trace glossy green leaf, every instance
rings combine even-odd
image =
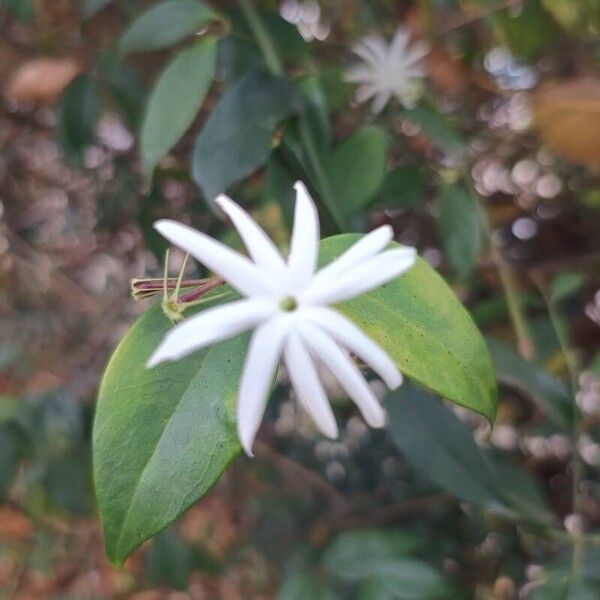
[[[493,474],[473,438],[472,432],[438,399],[420,389],[406,384],[401,388],[387,395],[386,405],[389,415],[388,432],[408,463],[425,477],[444,489],[467,501],[477,505],[500,507],[504,504],[497,489]]]
[[[240,450],[235,427],[234,408],[238,382],[247,345],[247,336],[240,336],[195,353],[177,362],[146,370],[145,363],[171,325],[158,305],[154,305],[132,326],[117,348],[108,366],[101,384],[93,433],[95,487],[104,530],[107,555],[118,565],[143,541],[163,529],[209,489]]]
[[[327,587],[316,579],[305,574],[293,574],[284,580],[277,596],[277,600],[335,600],[337,597],[330,588]]]
[[[81,158],[84,149],[93,142],[99,113],[98,90],[95,81],[88,75],[80,75],[71,82],[61,97],[58,112],[57,135],[62,148],[66,154],[76,158]]]
[[[101,385],[94,428],[94,469],[97,497],[104,528],[107,553],[113,562],[120,564],[134,548],[166,526],[209,489],[240,449],[235,429],[234,407],[248,336],[239,336],[177,361],[151,369],[144,368],[147,359],[171,325],[156,304],[137,321],[122,340],[109,363]],[[457,403],[471,408],[493,419],[495,411],[495,384],[485,344],[466,313],[443,280],[425,262],[421,261],[408,274],[382,288],[340,306],[341,310],[365,329],[367,333],[384,346],[405,373]],[[321,262],[331,261],[358,239],[358,235],[344,235],[322,241]],[[205,300],[196,310],[204,309],[213,302],[231,300],[233,295],[221,292],[221,297]]]
[[[252,72],[228,89],[213,110],[197,139],[192,158],[192,169],[194,178],[209,201],[226,190],[229,185],[247,176],[265,163],[272,149],[272,137],[276,127],[294,108],[294,95],[291,85],[286,80],[261,72]]]
[[[173,45],[186,37],[199,32],[206,25],[217,18],[214,12],[204,4],[196,0],[169,0],[161,3],[149,9],[140,15],[126,30],[119,43],[119,52],[123,55],[133,52],[147,51],[165,48]]]
[[[404,374],[449,400],[484,415],[491,422],[495,417],[498,395],[493,364],[485,342],[469,315],[445,281],[422,259],[418,259],[416,265],[399,278],[376,290],[340,305],[339,309],[359,325],[390,354]],[[321,244],[321,262],[329,262],[339,255],[361,236],[348,234],[325,239]]]
[[[385,178],[379,196],[378,204],[380,204],[387,208],[393,208],[398,207],[407,208],[418,204],[423,201],[425,185],[425,177],[422,169],[415,166],[402,166],[388,172]]]
[[[422,561],[414,559],[400,559],[386,572],[373,577],[362,586],[358,596],[358,600],[428,600],[457,599],[457,591],[447,578],[432,566]]]
[[[326,170],[329,177],[335,200],[342,211],[346,214],[350,215],[365,207],[375,195],[381,186],[385,177],[387,143],[386,138],[382,131],[374,127],[364,127],[352,135],[337,147],[326,162]]]
[[[414,534],[400,530],[357,529],[339,534],[329,545],[323,554],[322,565],[337,578],[343,581],[358,581],[377,574],[390,572],[399,559],[414,551],[422,544],[422,540]]]
[[[453,270],[462,278],[466,277],[473,269],[482,244],[482,226],[477,204],[467,189],[462,186],[454,185],[447,185],[442,188],[439,208],[438,227],[444,251],[448,261]]]
[[[177,55],[169,64],[159,78],[150,96],[140,136],[141,152],[146,172],[150,174],[156,165],[176,143],[191,125],[201,106],[213,79],[216,60],[216,42],[214,38],[206,38],[194,44]]]
[[[490,337],[487,342],[495,364],[499,378],[502,382],[514,387],[532,399],[545,414],[556,424],[564,428],[570,427],[572,411],[569,390],[565,383],[552,375],[540,366],[524,359],[508,345]]]

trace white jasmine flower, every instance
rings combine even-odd
[[[412,108],[422,93],[423,88],[422,81],[426,74],[423,59],[429,51],[428,43],[421,41],[409,45],[410,35],[409,30],[399,27],[390,45],[380,36],[372,35],[361,39],[351,50],[364,61],[351,67],[346,72],[345,77],[347,81],[360,84],[356,95],[357,101],[363,103],[373,98],[372,108],[373,114],[378,114],[393,96],[406,108]]]
[[[225,195],[219,196],[215,201],[233,223],[245,244],[250,258],[236,252],[210,237],[187,226],[170,220],[159,220],[154,227],[171,242],[189,253],[228,282],[245,298],[199,312],[174,327],[165,337],[148,362],[148,367],[182,358],[191,352],[254,328],[240,382],[237,409],[238,434],[244,450],[250,455],[255,436],[261,422],[271,385],[281,358],[285,362],[291,383],[301,404],[324,435],[335,439],[338,433],[337,425],[315,365],[315,358],[326,366],[357,405],[367,422],[375,428],[385,424],[384,410],[348,353],[353,352],[372,368],[392,390],[401,384],[402,376],[387,353],[347,318],[329,306],[349,299],[380,286],[401,274],[414,264],[416,256],[414,248],[407,247],[384,250],[392,238],[392,228],[384,225],[365,236],[331,263],[317,272],[319,225],[317,210],[304,185],[297,181],[295,214],[289,255],[286,261],[266,234],[242,208]]]

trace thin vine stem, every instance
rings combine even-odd
[[[581,415],[576,400],[579,377],[579,366],[574,354],[571,350],[567,333],[554,301],[548,292],[541,275],[534,271],[531,276],[543,299],[553,328],[557,337],[561,350],[564,356],[569,376],[572,400],[572,439],[573,451],[571,463],[572,479],[572,510],[574,515],[580,517],[582,512],[581,483],[583,476],[583,464],[579,451],[579,441],[581,433]],[[586,539],[581,531],[576,530],[573,535],[573,546],[571,566],[572,581],[578,581],[582,576]]]
[[[506,301],[510,319],[517,339],[518,350],[522,357],[528,360],[532,358],[535,352],[534,344],[529,332],[526,319],[519,298],[513,275],[505,260],[503,255],[494,238],[490,221],[487,211],[476,193],[472,193],[475,198],[484,232],[490,249],[492,260],[498,272],[501,284]]]

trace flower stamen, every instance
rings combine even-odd
[[[296,299],[292,296],[287,296],[282,298],[279,304],[280,308],[286,312],[290,312],[296,309],[298,305]]]

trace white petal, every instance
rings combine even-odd
[[[334,339],[348,350],[354,353],[373,369],[383,380],[390,389],[395,389],[401,385],[403,379],[394,362],[384,350],[351,321],[336,311],[325,307],[308,307],[302,310],[302,314],[312,322],[330,334]]]
[[[344,76],[345,81],[352,83],[361,83],[370,81],[374,79],[375,75],[373,69],[364,64],[358,64],[350,67],[345,71]]]
[[[373,35],[362,38],[353,48],[353,52],[369,63],[374,64],[378,64],[385,61],[388,53],[388,47],[382,37]]]
[[[355,267],[347,271],[339,277],[328,281],[319,286],[306,291],[303,295],[303,300],[309,303],[326,304],[334,304],[357,296],[382,285],[393,279],[413,266],[416,259],[416,252],[414,248],[406,247],[397,249],[388,250],[368,260],[364,261]]]
[[[372,114],[376,115],[380,113],[389,101],[391,97],[391,91],[387,90],[380,92],[375,98],[372,104],[371,108]]]
[[[241,293],[249,296],[280,293],[280,289],[275,278],[270,276],[246,257],[232,250],[223,244],[206,235],[187,226],[170,220],[160,220],[153,225],[157,231],[175,245],[188,252],[198,260],[223,278],[233,287]]]
[[[349,396],[355,402],[368,424],[374,427],[382,427],[385,423],[385,414],[379,402],[364,378],[349,356],[324,332],[318,328],[308,323],[303,323],[301,329],[302,337],[313,352],[322,359],[325,364]]]
[[[275,245],[260,226],[256,223],[252,217],[235,202],[225,195],[220,195],[215,200],[216,203],[230,219],[236,228],[246,247],[250,256],[254,262],[266,271],[282,273],[285,271],[286,265]]]
[[[211,344],[234,336],[253,327],[276,312],[278,307],[275,302],[261,298],[253,298],[236,301],[205,310],[198,314],[185,320],[169,331],[150,358],[147,364],[149,368],[167,360],[174,361]]]
[[[390,53],[392,56],[399,57],[403,56],[407,47],[410,36],[410,32],[406,29],[402,27],[399,27],[396,32],[390,46]]]
[[[407,64],[415,63],[422,60],[430,51],[430,47],[428,43],[423,41],[419,41],[412,45],[406,55],[405,60]]]
[[[308,289],[312,290],[326,282],[334,279],[340,275],[361,262],[374,256],[385,248],[391,241],[393,237],[393,230],[391,226],[387,225],[383,225],[363,237],[332,262],[317,272],[313,278]]]
[[[240,384],[237,408],[237,426],[239,439],[247,455],[253,456],[252,449],[253,443],[264,413],[270,387],[275,375],[282,349],[291,321],[288,315],[280,315],[259,326],[252,336],[245,362]]]
[[[356,101],[359,103],[363,103],[379,93],[379,88],[372,83],[366,83],[359,86],[356,92]]]
[[[287,340],[284,351],[284,356],[287,370],[293,387],[298,397],[299,402],[311,417],[320,431],[329,438],[337,438],[338,430],[334,415],[323,388],[313,361],[297,333],[291,333]]]
[[[299,181],[294,184],[296,192],[296,200],[294,220],[288,262],[291,280],[296,287],[300,288],[307,284],[315,270],[318,258],[319,228],[319,222],[317,209],[304,184]]]

